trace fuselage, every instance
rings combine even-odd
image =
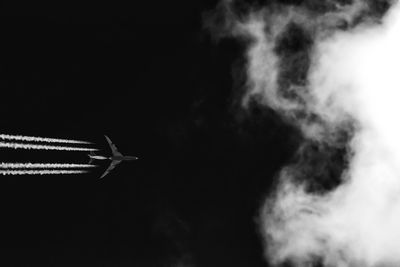
[[[102,160],[106,160],[110,158],[104,156],[98,155],[89,155],[91,154],[87,155],[92,159]]]
[[[115,161],[130,161],[137,160],[138,158],[134,156],[113,156],[109,157],[98,155],[91,155],[89,154],[88,156],[93,159],[100,160],[110,160]]]
[[[115,161],[113,160],[122,161],[130,161],[137,160],[138,158],[134,156],[112,156],[107,159],[109,159]]]

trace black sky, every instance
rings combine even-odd
[[[241,63],[243,59],[243,45],[228,39],[217,42],[203,26],[205,13],[215,9],[216,1],[184,1],[168,4],[164,1],[142,3],[94,5],[96,15],[61,15],[59,11],[86,10],[92,6],[9,2],[5,7],[1,20],[1,49],[0,71],[1,103],[0,108],[2,133],[81,139],[94,142],[105,153],[110,153],[102,134],[108,134],[123,153],[140,157],[138,162],[121,164],[103,180],[97,179],[107,165],[88,175],[74,176],[5,176],[1,178],[1,244],[6,255],[0,258],[1,266],[208,266],[265,266],[261,239],[256,221],[258,211],[278,169],[289,159],[296,143],[290,128],[282,123],[272,111],[257,108],[246,112],[239,107]],[[78,152],[54,152],[14,151],[3,149],[0,153],[1,161],[62,162],[87,163],[87,154]],[[108,9],[117,15],[98,15]]]

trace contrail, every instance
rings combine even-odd
[[[14,140],[21,141],[40,142],[57,143],[61,143],[80,144],[92,144],[91,142],[75,140],[66,139],[50,138],[42,137],[28,136],[16,135],[0,134],[0,139],[5,140]]]
[[[0,174],[3,175],[50,175],[55,174],[80,174],[87,173],[87,171],[81,170],[0,170]]]
[[[58,163],[6,163],[2,162],[1,164],[0,162],[0,168],[5,169],[36,169],[34,168],[42,169],[63,168],[92,168],[97,167],[97,165],[87,164],[78,164]]]
[[[6,148],[21,149],[25,149],[44,150],[54,150],[73,151],[98,151],[98,149],[93,148],[73,147],[60,146],[46,145],[33,144],[15,143],[10,143],[0,142],[0,147]]]

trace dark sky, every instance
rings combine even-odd
[[[0,84],[2,101],[0,106],[2,133],[91,140],[105,154],[110,153],[102,134],[107,134],[123,153],[140,157],[139,161],[121,164],[104,179],[98,180],[107,163],[88,175],[54,176],[3,176],[0,181],[1,211],[0,243],[6,256],[0,258],[0,266],[264,266],[262,242],[256,221],[258,212],[273,180],[275,172],[289,159],[295,143],[289,127],[284,125],[272,111],[255,107],[246,112],[239,107],[241,81],[234,78],[243,74],[243,46],[232,39],[215,40],[203,26],[203,17],[217,6],[217,1],[150,1],[146,4],[115,4],[94,6],[94,11],[100,10],[97,15],[83,15],[90,5],[33,4],[11,1],[5,7],[1,20]],[[41,152],[1,149],[1,161],[60,162],[87,163],[87,155],[81,152]],[[60,11],[77,10],[83,11],[80,15],[59,15]],[[108,9],[115,15],[106,15]]]

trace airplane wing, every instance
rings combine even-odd
[[[117,148],[108,137],[108,136],[105,135],[105,137],[111,149],[113,156],[122,156],[122,155],[118,150]]]
[[[114,160],[114,162],[113,160],[107,169],[102,175],[99,179],[102,179],[104,177],[116,167],[121,161]]]

